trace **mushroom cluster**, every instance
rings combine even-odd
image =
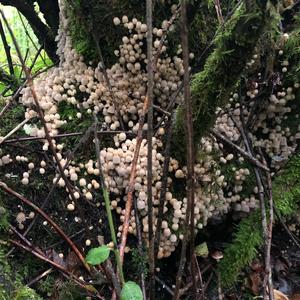
[[[101,116],[104,128],[114,131],[121,128],[123,122],[126,131],[136,133],[139,125],[138,120],[146,96],[147,80],[145,45],[147,30],[147,26],[135,18],[129,20],[127,16],[113,18],[114,25],[124,27],[129,33],[122,37],[122,43],[115,53],[118,59],[117,63],[105,71],[101,62],[97,67],[85,63],[83,58],[73,49],[68,30],[68,20],[65,16],[64,1],[60,1],[60,28],[58,34],[58,54],[60,58],[60,65],[39,76],[35,81],[35,90],[51,136],[58,134],[61,127],[70,120],[63,120],[60,110],[60,103],[66,103],[76,109],[76,118],[81,119],[84,114]],[[205,226],[210,218],[225,214],[232,209],[247,213],[258,206],[257,187],[248,186],[247,182],[253,175],[250,171],[250,167],[239,154],[232,151],[212,137],[206,137],[201,140],[195,166],[195,217],[194,222],[198,230]],[[262,104],[249,136],[254,147],[261,147],[271,162],[271,166],[275,169],[294,152],[300,137],[300,126],[290,129],[284,121],[294,113],[292,105],[299,83],[286,87],[280,81],[268,101]],[[124,219],[124,204],[137,140],[124,132],[113,134],[114,147],[103,147],[100,152],[101,167],[103,171],[105,184],[110,193],[111,206],[120,217],[119,237]],[[183,237],[180,230],[185,219],[187,208],[187,199],[177,195],[172,185],[185,183],[187,168],[171,156],[169,167],[158,258],[169,256]],[[154,73],[154,103],[163,109],[168,107],[170,98],[180,87],[183,71],[180,46],[175,57],[169,57],[164,34],[169,24],[165,20],[159,28],[154,28],[154,55],[156,62]],[[65,178],[69,180],[73,187],[72,193],[66,201],[65,206],[69,213],[76,214],[76,200],[81,199],[93,202],[99,207],[100,179],[100,166],[92,154],[91,158],[80,162],[70,161],[64,171]],[[217,117],[214,128],[235,144],[241,140],[240,128],[242,116],[246,123],[252,114],[252,109],[260,91],[261,85],[254,81],[245,93],[244,105],[239,102],[241,95],[233,93],[227,106],[216,110]],[[159,124],[157,134],[153,139],[153,180],[152,185],[154,225],[156,232],[158,209],[161,192],[164,160],[163,151],[163,139],[165,132],[162,114],[156,113],[154,119],[155,125]],[[147,186],[147,141],[143,140],[140,148],[135,181],[135,196],[141,220],[143,235],[146,239],[149,229],[148,221]],[[28,164],[20,180],[26,186],[36,165],[40,174],[45,174],[49,164],[43,160],[34,164],[23,156],[16,156],[15,161]],[[23,88],[21,102],[26,108],[25,118],[34,123],[37,114],[32,96],[29,88]],[[49,145],[45,138],[45,131],[37,125],[31,125],[30,135],[42,138],[42,149],[48,152]],[[67,162],[65,146],[53,138],[53,142],[60,164],[64,167]],[[69,194],[65,180],[56,173],[52,179]],[[136,234],[136,223],[132,212],[129,230],[131,234]],[[289,64],[288,60],[282,60],[280,70],[285,77]],[[8,154],[0,158],[0,167],[13,161]],[[255,54],[248,64],[249,69],[260,58]],[[20,215],[17,221],[21,228],[25,221],[24,216]],[[182,100],[182,94],[178,93],[176,100],[179,104]],[[86,246],[91,246],[91,239],[86,239]],[[284,53],[280,49],[278,56],[282,58]],[[299,114],[295,113],[295,119],[299,118]],[[142,129],[147,130],[147,123]]]
[[[6,155],[5,155],[1,157],[0,158],[0,167],[11,163],[13,160],[11,159],[9,154],[8,154]]]

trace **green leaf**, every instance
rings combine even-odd
[[[197,256],[206,257],[208,257],[209,253],[209,252],[206,242],[204,242],[195,247],[195,252]]]
[[[127,282],[126,282],[122,289],[121,294],[121,300],[143,300],[143,297],[142,292],[139,286],[135,282],[129,281]]]
[[[93,248],[89,251],[86,257],[86,262],[89,264],[93,265],[97,265],[102,263],[109,257],[110,249],[106,246],[100,246],[102,247]]]

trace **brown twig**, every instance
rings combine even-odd
[[[137,202],[134,198],[133,204],[134,202],[134,212],[136,227],[136,233],[138,241],[138,252],[141,258],[142,257],[144,256],[143,250],[142,233],[140,220],[138,211]],[[140,277],[141,287],[144,299],[147,299],[146,295],[145,278],[145,274],[143,268],[140,273]]]
[[[188,37],[187,14],[187,5],[184,0],[181,5],[181,39],[183,54],[183,64],[185,72],[184,75],[184,97],[185,127],[187,162],[187,207],[184,228],[185,233],[182,242],[182,246],[178,272],[176,278],[176,285],[173,299],[175,300],[179,299],[179,292],[182,280],[183,272],[186,260],[186,250],[188,241],[190,240],[191,260],[191,268],[193,288],[193,296],[196,300],[198,297],[196,282],[196,268],[194,258],[194,154],[192,110],[190,90],[189,63]],[[188,227],[189,229],[189,235],[188,232]]]
[[[28,283],[26,285],[29,287],[33,285],[39,281],[43,278],[47,276],[48,275],[54,271],[52,270],[54,269],[50,268],[49,269],[43,272],[39,275],[37,276]]]
[[[157,276],[155,276],[155,280],[159,283],[161,284],[163,289],[167,289],[165,290],[172,296],[174,296],[174,293],[172,289],[161,279]]]
[[[147,79],[148,77],[147,86],[148,109],[147,118],[147,154],[147,191],[148,225],[149,226],[148,235],[149,246],[148,248],[149,270],[150,287],[149,288],[149,298],[150,300],[154,299],[155,291],[155,268],[154,245],[153,222],[153,210],[152,187],[152,182],[153,178],[152,169],[152,151],[153,147],[152,143],[153,133],[153,100],[154,78],[154,71],[153,42],[153,34],[152,30],[153,24],[153,5],[152,0],[146,0],[146,12],[147,34]]]
[[[267,166],[262,163],[247,151],[246,151],[237,145],[232,142],[217,131],[218,130],[213,129],[209,132],[220,141],[227,144],[229,146],[240,154],[247,160],[251,163],[253,164],[257,167],[265,171],[269,171],[269,169]]]
[[[135,189],[134,187],[136,174],[136,170],[139,156],[139,153],[143,137],[143,127],[145,119],[146,114],[148,109],[148,98],[146,95],[143,107],[142,112],[139,119],[139,126],[137,134],[135,151],[132,163],[130,176],[128,185],[127,198],[125,209],[124,220],[122,230],[121,238],[120,253],[121,261],[123,264],[124,255],[129,227],[129,222],[132,208],[133,200],[133,194]]]
[[[274,296],[272,280],[272,271],[270,261],[270,255],[272,235],[272,227],[269,227],[267,221],[266,207],[265,198],[265,193],[263,185],[263,177],[260,169],[256,165],[254,168],[254,172],[258,189],[258,195],[260,203],[261,214],[262,220],[263,236],[264,240],[264,248],[265,270],[264,278],[263,295],[264,299],[274,300]],[[250,140],[248,133],[245,128],[245,122],[241,113],[241,121],[242,125],[240,128],[240,130],[246,149],[251,156],[254,157],[254,152]],[[270,189],[269,194],[270,200],[272,204],[273,209],[273,201]],[[267,176],[271,176],[269,170],[264,170],[267,172]],[[271,213],[272,217],[273,222],[273,210]],[[269,295],[267,294],[269,290]],[[271,232],[268,231],[271,229]]]
[[[101,299],[105,299],[99,295],[97,291],[95,294],[95,290],[90,288],[90,286],[88,285],[83,281],[79,279],[61,265],[51,260],[37,251],[34,247],[32,248],[28,247],[17,241],[10,239],[9,238],[8,242],[15,246],[19,247],[28,252],[29,252],[38,258],[48,263],[66,275],[73,281],[82,288],[86,290],[90,295],[93,294],[97,299]]]
[[[154,251],[155,257],[156,259],[159,249],[160,240],[161,234],[161,229],[163,216],[163,212],[166,199],[166,194],[168,181],[168,177],[170,158],[170,151],[171,143],[175,114],[173,113],[171,118],[168,123],[166,131],[166,141],[164,153],[164,163],[163,168],[162,185],[160,195],[160,200],[158,210],[157,221],[155,235],[155,247]]]
[[[3,45],[6,55],[7,60],[10,73],[10,75],[14,76],[14,72],[13,63],[10,50],[10,47],[7,41],[4,29],[2,23],[1,18],[0,20],[0,33]]]
[[[272,279],[271,258],[271,250],[272,236],[274,217],[274,205],[272,187],[272,181],[270,172],[266,172],[267,182],[268,187],[269,209],[269,215],[268,234],[266,244],[267,244],[266,248],[266,268],[267,276],[266,280],[269,287],[269,296],[270,300],[274,300],[273,284]]]
[[[224,23],[224,19],[222,13],[221,5],[220,4],[220,0],[215,0],[214,3],[217,15],[218,20],[220,25],[223,25]]]
[[[90,272],[90,268],[86,263],[84,259],[84,258],[79,250],[76,246],[58,225],[42,210],[28,199],[16,192],[10,188],[4,183],[0,180],[0,188],[6,192],[7,193],[15,197],[21,201],[22,202],[31,207],[45,219],[53,228],[69,245],[78,257],[88,272]]]
[[[198,261],[195,253],[192,255],[194,255],[194,259],[196,264],[198,276],[200,285],[201,293],[201,297],[200,299],[204,300],[205,298],[205,294],[203,280],[202,275]]]

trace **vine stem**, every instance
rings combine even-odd
[[[98,122],[95,116],[95,126],[94,130],[95,144],[97,159],[98,167],[100,175],[100,182],[102,190],[103,197],[105,202],[105,206],[108,220],[111,236],[112,240],[114,244],[114,249],[113,249],[116,259],[118,270],[119,277],[121,281],[122,286],[123,286],[125,282],[124,278],[123,269],[117,244],[117,240],[116,235],[113,219],[111,211],[111,207],[108,190],[105,184],[102,167],[100,155],[100,146],[99,139],[97,133]]]

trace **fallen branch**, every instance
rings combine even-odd
[[[67,277],[73,281],[82,288],[86,290],[87,291],[89,295],[94,295],[97,299],[101,299],[104,300],[104,298],[99,295],[95,288],[91,288],[91,286],[86,284],[85,282],[76,277],[70,272],[61,265],[51,260],[37,251],[36,250],[35,248],[31,248],[27,246],[26,246],[19,242],[11,239],[9,239],[8,242],[13,245],[23,249],[24,250],[31,253],[31,254],[44,261],[48,263],[60,271],[64,273]]]
[[[17,138],[4,141],[3,144],[8,144],[18,142],[24,142],[40,140],[45,140],[45,138],[35,137],[19,137],[21,138]],[[50,136],[54,139],[59,138],[64,138],[80,136],[85,134],[85,132],[76,132],[72,133],[66,133],[54,135]],[[120,131],[112,131],[107,130],[103,131],[97,131],[97,134],[102,135],[112,135],[125,132],[127,136],[128,135],[134,136],[136,135],[132,132]]]
[[[4,143],[7,139],[20,129],[29,121],[29,119],[25,119],[13,129],[5,136],[1,138],[0,136],[0,145]]]
[[[217,130],[213,129],[209,132],[220,141],[228,145],[229,146],[244,157],[244,158],[257,167],[265,171],[269,171],[269,169],[266,165],[262,163],[252,155],[251,154],[232,142],[228,139],[219,133]]]
[[[190,241],[190,248],[191,270],[193,289],[193,298],[197,300],[198,296],[196,281],[196,269],[194,251],[194,237],[195,233],[194,226],[195,228],[194,219],[194,157],[193,124],[191,97],[190,87],[189,64],[188,34],[187,15],[187,5],[184,0],[181,5],[181,41],[183,53],[184,79],[183,78],[184,90],[184,107],[185,123],[184,123],[186,142],[187,179],[187,207],[183,231],[184,235],[182,241],[182,245],[179,265],[176,277],[176,283],[175,292],[173,298],[175,300],[179,299],[180,295],[179,293],[181,285],[183,273],[186,261],[186,250],[188,241]]]

